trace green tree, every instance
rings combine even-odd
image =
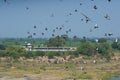
[[[48,41],[47,46],[50,47],[59,47],[64,46],[65,43],[65,39],[59,36],[54,37],[56,38],[50,38]]]
[[[2,44],[0,44],[0,50],[5,50],[6,48],[6,46]]]
[[[104,38],[99,38],[98,41],[99,43],[103,43],[108,41]]]
[[[7,57],[11,57],[11,53],[13,52],[17,52],[17,48],[12,46],[8,46],[6,49],[6,55]]]
[[[69,38],[67,34],[64,34],[60,36],[64,39],[65,39],[66,42]]]
[[[30,58],[35,57],[35,53],[31,51],[26,51],[28,52],[23,55],[27,58]]]
[[[12,57],[12,58],[17,60],[20,56],[19,55],[17,52],[11,51],[10,53],[9,51],[9,56]]]
[[[117,42],[113,42],[111,46],[112,46],[113,49],[118,49],[118,43]]]
[[[103,43],[99,44],[99,45],[98,49],[99,47],[98,53],[100,54],[105,58],[106,58],[107,61],[109,61],[112,55],[112,52],[111,47],[109,43]]]
[[[83,42],[85,43],[81,43],[80,46],[77,51],[78,52],[81,54],[89,56],[93,55],[94,47],[93,45],[88,42]]]
[[[0,57],[5,57],[6,55],[6,51],[4,50],[0,50]]]
[[[45,52],[43,51],[36,51],[35,54],[35,56],[45,56]]]
[[[118,50],[120,50],[120,43],[118,43]]]

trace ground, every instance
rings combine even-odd
[[[86,80],[84,79],[93,80],[104,80],[108,78],[117,75],[115,74],[120,74],[120,60],[110,60],[109,62],[103,59],[96,59],[96,63],[93,63],[93,59],[84,59],[84,62],[70,61],[69,62],[56,64],[52,63],[49,64],[45,62],[39,63],[35,60],[27,60],[16,62],[15,61],[11,62],[9,60],[7,61],[1,61],[0,66],[0,80],[71,80],[69,79],[73,80],[74,78],[79,80],[80,79]],[[73,60],[77,60],[76,58]],[[82,70],[81,68],[82,66]]]

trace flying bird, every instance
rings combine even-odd
[[[3,0],[5,2],[3,3],[11,4],[7,1],[9,0]]]
[[[108,2],[111,2],[111,0],[108,0]]]
[[[83,18],[80,20],[83,21]]]
[[[53,33],[52,36],[55,36]]]
[[[107,36],[107,34],[106,32],[104,36]]]
[[[70,17],[72,14],[73,13],[69,13]]]
[[[76,10],[75,8],[75,12],[78,12],[77,8]]]
[[[80,7],[82,4],[83,3],[80,3]]]
[[[7,1],[8,0],[4,0],[5,4]]]
[[[48,29],[49,28],[45,28],[46,32]]]
[[[28,8],[30,7],[26,7],[26,10],[30,9]]]
[[[110,20],[110,15],[109,17],[107,13],[104,17],[105,19]]]
[[[41,34],[44,35],[43,31]]]
[[[55,32],[55,29],[53,29],[53,32]]]
[[[54,17],[54,16],[53,12],[50,16],[50,17]]]
[[[55,28],[58,29],[58,27]]]
[[[71,32],[71,29],[67,30],[70,32]]]
[[[58,29],[61,30],[63,28],[61,27]]]
[[[64,27],[64,25],[60,25],[63,27]]]
[[[107,34],[109,35],[107,36],[112,36],[114,34],[111,32]]]
[[[85,14],[81,13],[86,19],[86,23],[89,23],[87,22],[92,20],[87,16]]]
[[[66,31],[66,34],[68,34],[68,31]]]
[[[94,5],[93,8],[95,10],[97,10],[98,9],[96,5]]]
[[[27,32],[27,34],[30,34],[30,32]]]
[[[32,35],[29,35],[28,38],[32,38]]]
[[[36,33],[33,33],[33,35],[36,35]]]
[[[95,29],[99,28],[98,24],[95,24],[94,29]]]
[[[37,28],[35,25],[34,28]]]

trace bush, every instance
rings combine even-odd
[[[21,56],[16,52],[10,52],[9,55],[11,57],[14,59],[17,59]]]
[[[5,50],[6,48],[6,46],[2,44],[0,44],[0,50]]]
[[[99,43],[99,48],[98,52],[102,57],[106,58],[106,60],[108,63],[111,58],[112,54],[111,46],[107,43],[101,43],[100,45]]]
[[[50,58],[53,58],[56,54],[53,52],[46,52],[46,54],[44,54]]]
[[[118,49],[118,43],[117,42],[113,42],[111,46],[112,46],[113,49]]]
[[[98,52],[102,55],[104,56],[109,54],[110,52],[111,54],[111,46],[107,43],[103,43],[99,44],[99,45],[98,49],[99,48]]]
[[[35,56],[34,52],[30,51],[29,51],[23,55],[27,58],[35,57]]]
[[[45,56],[45,52],[41,51],[36,51],[35,54],[35,56]]]
[[[120,50],[120,42],[118,45],[118,50]]]
[[[101,38],[97,41],[100,43],[104,43],[108,41],[104,38]]]
[[[94,46],[88,42],[84,42],[86,43],[81,43],[80,48],[79,46],[77,51],[79,54],[88,55],[86,56],[91,56],[92,55],[94,50]],[[78,54],[77,53],[77,55],[78,55]]]
[[[0,50],[0,57],[5,57],[6,55],[6,51],[4,50]]]

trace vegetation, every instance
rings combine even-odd
[[[78,48],[77,51],[73,52],[69,52],[70,55],[77,56],[81,54],[83,55],[90,56],[94,56],[95,54],[99,54],[104,57],[106,58],[110,58],[112,53],[112,50],[120,50],[120,43],[118,42],[116,42],[112,41],[113,39],[109,39],[108,41],[106,37],[106,39],[104,38],[100,38],[98,39],[98,43],[94,41],[92,40],[94,39],[91,39],[84,37],[82,39],[78,38],[75,36],[73,38],[69,38],[67,35],[63,35],[61,36],[57,36],[49,39],[43,40],[46,42],[44,43],[42,40],[44,39],[34,39],[34,43],[37,43],[39,45],[43,42],[43,45],[47,45],[49,47],[61,47],[61,46],[63,47],[69,45],[67,46],[72,46],[74,45],[71,45],[76,43],[78,44],[73,46]],[[4,41],[3,39],[1,40],[0,41],[0,56],[2,57],[6,57],[4,56],[8,57],[8,56],[13,58],[17,58],[16,59],[23,56],[27,58],[29,58],[39,56],[45,56],[45,55],[49,57],[49,58],[53,58],[55,56],[64,56],[69,53],[67,52],[68,53],[64,52],[50,52],[34,51],[27,51],[22,47],[25,43],[26,40],[30,41],[28,42],[33,42],[31,38],[31,40],[25,39],[4,39],[6,40]],[[67,44],[70,43],[70,45]],[[3,40],[4,42],[4,43],[3,44]],[[33,45],[36,46],[38,45]],[[109,41],[111,40],[111,42]],[[7,41],[6,43],[5,41]],[[17,41],[17,45],[16,43]]]
[[[72,38],[68,38],[68,36],[64,35],[65,36],[51,38],[43,41],[40,39],[34,39],[34,44],[35,47],[42,44],[44,45],[38,47],[45,47],[49,45],[49,46],[54,47],[68,47],[72,46],[77,47],[77,51],[64,52],[54,52],[50,51],[46,52],[42,51],[26,51],[23,47],[23,46],[25,43],[26,39],[4,39],[8,42],[5,42],[4,40],[0,40],[0,71],[4,69],[5,70],[1,72],[7,71],[5,72],[12,72],[15,76],[14,72],[11,71],[14,70],[10,67],[15,67],[14,71],[19,71],[21,74],[25,73],[40,74],[44,75],[45,74],[51,74],[55,76],[59,76],[64,78],[68,78],[95,79],[99,78],[102,80],[106,79],[110,77],[114,74],[118,73],[119,66],[120,66],[119,62],[111,60],[113,56],[113,54],[115,50],[120,51],[120,44],[118,40],[118,42],[112,41],[115,39],[98,39],[98,42],[94,41],[96,39],[83,38],[79,38],[75,37],[74,39]],[[93,58],[97,60],[97,63],[95,64],[92,63]],[[30,42],[33,44],[32,38],[31,40],[28,40],[28,42]],[[61,74],[59,75],[56,74],[56,72],[59,72],[59,70]],[[80,68],[82,65],[83,69],[81,70]],[[19,42],[17,44],[13,43],[15,42]],[[49,60],[53,60],[54,61],[49,61]],[[96,74],[100,74],[101,75],[96,75]],[[79,57],[83,56],[82,57],[82,58]],[[102,72],[104,71],[105,73]],[[11,74],[6,74],[9,75]],[[93,66],[94,64],[94,68]]]
[[[57,36],[54,38],[50,38],[48,41],[47,46],[50,47],[59,47],[64,46],[65,42],[65,39],[63,37]]]

